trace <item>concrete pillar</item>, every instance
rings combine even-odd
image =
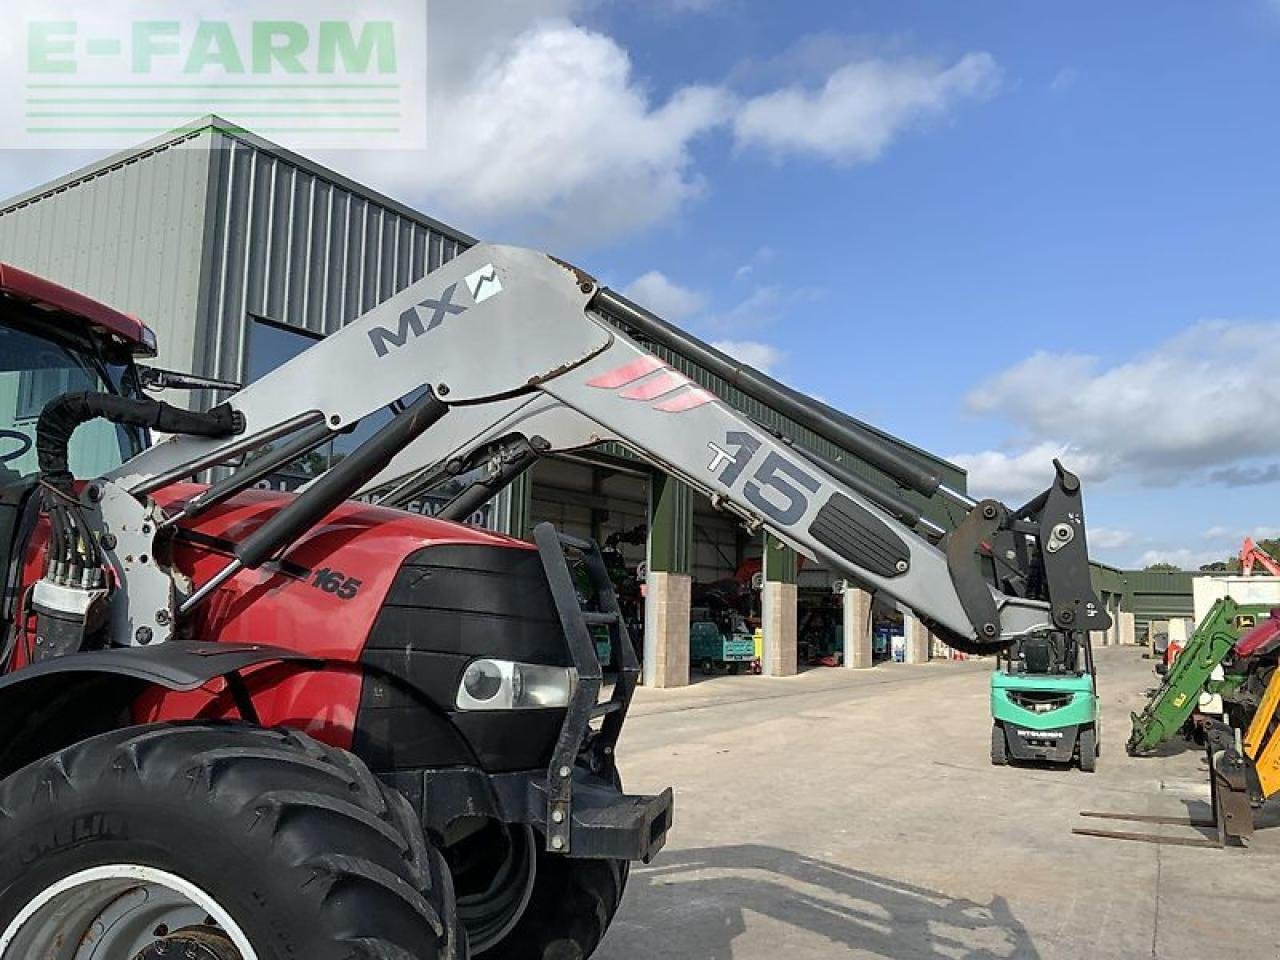
[[[690,559],[692,548],[692,509],[691,490],[684,484],[663,474],[655,473],[650,481],[649,527],[645,608],[644,661],[643,680],[646,685],[663,688],[688,685],[689,680],[689,638],[691,595]]]
[[[645,617],[645,649],[644,678],[646,685],[658,688],[680,687],[689,684],[690,656],[689,647],[690,625],[691,576],[650,570],[646,582]]]
[[[762,602],[764,644],[762,671],[767,676],[791,676],[797,674],[798,662],[797,556],[793,551],[782,543],[767,535],[764,542]]]
[[[931,635],[923,623],[915,616],[908,612],[904,616],[905,662],[909,664],[921,664],[929,662],[930,657]]]
[[[847,583],[843,593],[843,664],[846,668],[857,669],[868,668],[874,665],[872,598],[870,593]]]
[[[1118,643],[1124,645],[1135,645],[1137,640],[1136,633],[1136,618],[1134,613],[1121,611],[1118,615]]]

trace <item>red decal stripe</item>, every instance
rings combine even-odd
[[[623,391],[619,395],[624,399],[644,401],[652,400],[674,391],[686,385],[690,382],[687,377],[673,370],[669,369]]]
[[[715,399],[714,395],[707,391],[696,387],[655,405],[654,409],[662,412],[675,413],[682,413],[710,403]]]
[[[607,389],[614,389],[631,383],[653,372],[666,366],[660,359],[651,355],[645,355],[623,366],[596,377],[588,381],[588,385],[595,387]]]

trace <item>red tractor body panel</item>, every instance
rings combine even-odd
[[[299,728],[335,746],[350,748],[363,682],[360,660],[368,637],[396,574],[407,557],[427,546],[471,544],[532,551],[532,545],[480,529],[356,502],[344,503],[292,547],[281,561],[237,573],[205,600],[192,617],[190,629],[200,640],[233,643],[257,643],[295,650],[326,662],[323,670],[306,670],[291,666],[267,666],[245,677],[262,724]],[[171,565],[198,586],[231,561],[235,545],[290,501],[293,494],[251,489],[181,527],[172,544]],[[195,691],[183,693],[154,691],[134,705],[136,722],[237,716],[236,708],[221,678]],[[43,521],[32,537],[24,580],[29,585],[39,578],[47,533]],[[179,484],[153,495],[162,508],[174,508],[206,488],[193,484]],[[26,664],[25,651],[18,651],[14,667]]]
[[[154,356],[156,352],[156,339],[154,334],[142,321],[58,284],[5,263],[0,263],[0,293],[34,305],[45,313],[52,312],[66,315],[69,322],[84,321],[100,332],[130,344],[133,353],[140,356]]]

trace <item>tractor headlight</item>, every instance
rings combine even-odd
[[[566,707],[576,686],[578,676],[573,668],[528,664],[492,659],[480,659],[471,662],[464,671],[455,700],[457,709],[465,711],[502,710]]]

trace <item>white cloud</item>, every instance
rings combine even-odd
[[[740,338],[747,332],[756,331],[773,325],[785,318],[793,307],[818,301],[825,295],[825,290],[815,287],[805,287],[787,291],[775,284],[756,287],[741,300],[729,308],[711,315],[702,322],[705,326],[723,336],[733,339]]]
[[[1132,531],[1101,526],[1090,526],[1087,533],[1088,543],[1091,548],[1104,549],[1118,549],[1133,545],[1137,539],[1137,535]]]
[[[1259,526],[1249,529],[1217,525],[1210,528],[1204,532],[1203,539],[1210,541],[1230,542],[1238,546],[1247,536],[1257,540],[1272,539],[1280,536],[1280,528],[1269,526]]]
[[[1015,464],[1036,449],[1066,445],[1080,452],[1071,456],[1080,473],[1098,479],[1124,474],[1149,484],[1169,485],[1191,481],[1227,482],[1212,472],[1280,451],[1280,419],[1273,414],[1280,402],[1280,323],[1201,322],[1127,361],[1110,365],[1093,356],[1039,352],[975,388],[966,399],[971,411],[1004,418],[1017,427],[1025,454],[1004,455]],[[986,460],[983,464],[999,479],[1000,465]]]
[[[870,160],[918,119],[941,114],[956,102],[988,93],[1000,73],[988,53],[973,53],[946,68],[902,57],[887,41],[877,55],[867,46],[827,43],[832,59],[820,62],[820,77],[794,66],[763,87],[731,76],[721,83],[676,85],[660,95],[636,69],[627,50],[615,38],[581,25],[604,0],[472,0],[429,4],[427,99],[429,149],[424,151],[354,150],[318,153],[318,160],[471,232],[573,252],[608,243],[677,217],[708,188],[695,151],[704,137],[733,135],[741,147],[761,146],[773,152],[816,152],[834,161]],[[49,151],[22,156],[9,153],[0,169],[0,192],[16,193],[90,159]],[[770,134],[773,116],[795,101],[807,114]],[[664,0],[667,10],[707,11],[720,0]],[[145,3],[122,0],[111,9],[121,20],[149,8]],[[205,0],[211,16],[222,15],[234,0]],[[69,9],[102,8],[85,0],[65,0]],[[211,104],[190,103],[192,117],[210,111]],[[778,89],[779,84],[819,83],[815,93],[797,85]],[[810,122],[829,125],[830,131],[809,129]],[[239,120],[252,130],[256,120],[246,115]]]
[[[752,274],[760,267],[772,262],[776,255],[776,251],[771,247],[766,245],[758,248],[747,261],[738,267],[734,274],[735,280],[743,280]]]
[[[1061,459],[1066,467],[1086,479],[1096,478],[1100,465],[1096,458],[1066,444],[1042,442],[1019,452],[988,450],[975,453],[962,453],[949,456],[950,460],[968,471],[968,490],[977,496],[992,496],[1003,499],[1027,499],[1047,488],[1053,480],[1054,472],[1052,462],[1055,457]]]
[[[722,4],[722,0],[662,0],[664,6],[676,12],[685,13],[705,13],[709,12]]]
[[[1177,548],[1173,549],[1154,549],[1143,552],[1138,565],[1144,567],[1159,563],[1168,563],[1187,571],[1197,571],[1200,566],[1227,559],[1220,551],[1191,550],[1187,548]]]
[[[1230,487],[1241,487],[1270,485],[1280,481],[1280,463],[1267,463],[1263,464],[1240,464],[1214,470],[1209,473],[1209,481]]]
[[[738,145],[762,147],[778,157],[794,154],[815,155],[843,165],[876,160],[893,139],[918,121],[945,113],[959,101],[985,98],[994,93],[1001,81],[1001,71],[989,53],[968,53],[949,68],[925,61],[869,59],[846,64],[833,72],[818,91],[795,86],[762,95],[745,103],[733,121]]]
[[[1072,67],[1067,67],[1058,71],[1050,83],[1050,89],[1055,93],[1064,91],[1074,86],[1079,81],[1079,71]]]
[[[388,191],[416,199],[476,230],[516,230],[556,244],[602,243],[670,218],[703,190],[703,181],[692,167],[691,142],[727,119],[731,101],[722,89],[692,86],[681,88],[664,102],[655,103],[634,75],[628,53],[611,38],[562,20],[533,26],[484,59],[477,73],[463,84],[433,84],[429,107],[433,145],[425,157],[414,154],[362,154],[356,161]]]
[[[713,342],[711,346],[764,373],[771,373],[785,358],[785,354],[776,347],[762,342],[747,340],[740,341],[723,340]]]
[[[785,303],[785,299],[781,287],[775,286],[756,287],[751,293],[732,307],[710,318],[707,323],[716,329],[732,334],[739,334],[744,331],[761,329],[774,323],[781,317]]]
[[[668,321],[678,322],[701,311],[706,305],[705,295],[676,283],[657,270],[646,273],[636,279],[623,290],[625,296]]]
[[[784,146],[761,133],[779,106],[769,95],[743,100],[730,84],[678,86],[666,99],[656,99],[617,40],[574,23],[572,17],[595,4],[590,0],[523,0],[509,11],[492,0],[471,4],[433,4],[429,130],[433,145],[427,153],[346,153],[328,158],[380,188],[485,235],[502,235],[550,246],[591,246],[611,242],[673,218],[708,188],[693,155],[698,141],[732,126],[740,147],[760,145],[778,154]],[[1000,74],[989,54],[970,54],[947,70],[915,60],[877,58],[849,53],[852,58],[832,70],[820,95],[815,93],[816,122],[831,123],[838,148],[820,152],[834,161],[869,160],[920,117],[941,114],[957,100],[990,92]],[[672,0],[691,10],[707,9],[710,0]],[[799,87],[780,91],[779,97],[806,96]]]

